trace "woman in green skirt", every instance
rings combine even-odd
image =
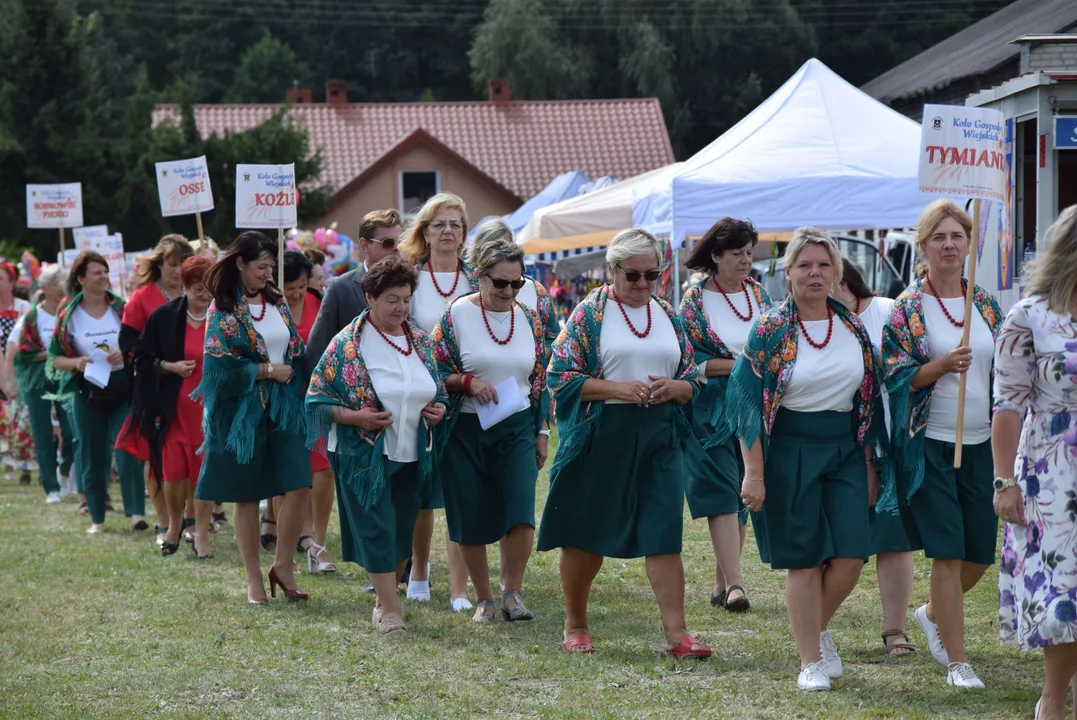
[[[649,233],[639,228],[618,233],[607,248],[606,263],[612,283],[595,289],[576,307],[554,346],[548,383],[556,401],[560,446],[550,474],[551,483],[538,538],[539,551],[561,548],[560,571],[566,606],[563,648],[568,652],[592,653],[596,650],[589,634],[588,603],[591,586],[606,557],[646,558],[646,570],[661,613],[666,652],[676,657],[710,657],[711,650],[686,632],[684,612],[684,571],[681,559],[684,497],[684,447],[692,432],[685,410],[699,391],[693,348],[674,309],[652,294],[661,267],[658,241]]]
[[[302,395],[303,380],[294,373],[304,349],[284,298],[272,280],[277,245],[260,232],[243,232],[207,273],[204,282],[214,296],[207,319],[202,381],[191,396],[203,403],[204,459],[196,489],[195,499],[235,503],[235,537],[245,566],[248,603],[267,603],[259,561],[259,501],[284,495],[278,519],[279,535],[275,559],[268,575],[272,595],[280,585],[289,601],[306,600],[309,596],[295,586],[292,557],[306,516],[312,482]]]
[[[122,299],[110,291],[109,267],[104,257],[94,251],[80,253],[71,267],[68,283],[70,298],[60,309],[55,330],[50,341],[46,366],[47,378],[58,383],[57,396],[71,401],[72,420],[77,438],[76,458],[91,519],[90,534],[103,533],[114,442],[128,412],[128,384],[118,340],[124,303]],[[116,457],[125,513],[130,519],[132,529],[146,531],[144,487],[142,481],[142,463],[124,451],[117,451]],[[94,380],[85,377],[88,369]]]
[[[927,264],[927,272],[897,298],[884,333],[882,351],[889,392],[902,519],[914,549],[922,549],[932,561],[930,601],[914,613],[926,635],[933,658],[948,669],[947,683],[962,688],[983,688],[983,684],[974,671],[965,650],[963,595],[975,586],[995,559],[999,523],[993,508],[993,459],[991,446],[993,349],[1003,316],[995,299],[981,287],[973,288],[974,311],[970,314],[969,343],[964,344],[967,283],[961,275],[969,251],[973,220],[953,201],[941,200],[929,205],[918,220],[917,245]],[[960,467],[955,469],[960,374],[967,374]]]
[[[458,298],[446,311],[432,335],[440,371],[450,396],[450,420],[443,431],[448,433],[440,466],[450,540],[458,544],[477,596],[475,622],[492,622],[496,614],[485,546],[504,540],[502,577],[505,583],[500,611],[507,621],[531,620],[534,616],[522,603],[521,586],[534,541],[536,475],[546,460],[549,431],[546,425],[548,395],[545,386],[543,331],[539,315],[515,299],[525,283],[522,248],[503,238],[484,243],[469,258],[478,276],[479,292]]]
[[[746,612],[751,606],[742,585],[740,557],[745,535],[747,512],[740,497],[741,463],[738,443],[724,414],[728,378],[755,318],[770,307],[770,299],[763,287],[749,278],[753,249],[759,238],[751,223],[726,217],[710,228],[693,250],[687,262],[688,268],[706,273],[707,278],[688,289],[681,301],[680,315],[695,352],[695,360],[707,382],[692,407],[693,438],[689,441],[686,459],[686,496],[693,519],[706,518],[716,559],[715,585],[711,595],[711,604],[735,612]],[[757,542],[763,561],[768,559],[763,523],[753,517]]]
[[[368,269],[361,282],[368,309],[333,338],[311,376],[306,401],[310,414],[309,442],[312,449],[326,450],[336,479],[343,557],[366,568],[377,597],[372,620],[382,637],[406,632],[395,587],[410,555],[412,536],[422,497],[427,493],[435,470],[431,429],[445,417],[444,393],[428,336],[409,318],[411,299],[418,282],[418,273],[407,261],[392,255]]]
[[[869,508],[874,505],[883,479],[884,506],[896,511],[891,470],[883,464],[886,441],[881,395],[881,379],[875,350],[859,318],[828,295],[842,279],[842,262],[836,243],[822,230],[806,226],[795,230],[784,257],[785,276],[792,295],[757,319],[730,379],[726,408],[740,438],[745,467],[741,494],[749,509],[764,513],[773,569],[787,569],[786,604],[801,661],[800,690],[829,690],[831,680],[842,676],[842,663],[827,625],[856,583],[870,552]]]

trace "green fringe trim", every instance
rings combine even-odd
[[[47,360],[43,362],[27,361],[19,354],[14,357],[14,368],[17,384],[21,392],[35,391],[45,387],[49,384],[46,374],[46,366],[49,364]]]
[[[696,411],[705,412],[709,408],[709,413],[706,421],[709,426],[707,436],[700,438],[703,449],[709,450],[726,442],[733,434],[733,429],[728,421],[726,407],[726,399],[729,377],[710,377],[696,402]]]
[[[238,398],[238,403],[230,424],[230,429],[225,439],[225,450],[235,455],[240,465],[249,462],[253,455],[255,429],[264,412],[256,385],[257,364],[247,362],[245,367],[239,367],[228,371],[224,363],[211,363],[225,367],[211,368],[208,357],[203,369],[202,380],[189,397],[204,406],[203,421],[204,442],[197,452],[204,453],[208,448],[212,433],[209,419],[218,413],[220,401]]]
[[[898,512],[898,494],[895,471],[889,439],[886,433],[883,408],[882,395],[875,399],[872,414],[872,421],[864,442],[872,447],[876,473],[879,483],[879,492],[875,506],[876,512],[882,512],[894,514]]]
[[[919,367],[909,367],[897,373],[889,378],[887,384],[891,414],[891,447],[897,498],[898,503],[907,504],[923,484],[925,464],[924,457],[924,432],[912,437],[908,436],[911,410],[915,401],[912,395],[929,392],[928,388],[915,392],[910,384]]]
[[[580,455],[589,439],[596,430],[602,419],[604,405],[600,402],[585,403],[581,401],[583,383],[589,378],[581,377],[570,381],[559,388],[556,397],[556,410],[559,444],[555,458],[549,472],[551,482],[557,474]]]
[[[367,445],[367,451],[360,455],[336,451],[328,453],[329,462],[335,476],[356,495],[358,501],[364,508],[371,509],[380,501],[386,485],[384,456],[382,435],[371,450]],[[341,433],[338,427],[338,448],[341,448]]]
[[[764,461],[768,450],[768,438],[764,431],[764,411],[762,403],[762,385],[745,362],[739,360],[734,372],[730,375],[726,391],[725,406],[725,420],[733,432],[747,448],[751,448],[757,440],[761,439]]]

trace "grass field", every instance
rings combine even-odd
[[[661,656],[661,627],[641,561],[607,561],[592,595],[592,634],[600,652],[592,657],[568,656],[559,649],[563,615],[555,552],[532,556],[525,582],[526,600],[538,617],[531,623],[476,626],[449,611],[443,547],[434,555],[433,603],[405,603],[406,637],[379,639],[369,622],[374,597],[364,594],[365,574],[355,565],[343,565],[336,575],[299,579],[313,599],[305,604],[246,605],[240,559],[231,536],[212,535],[215,560],[199,564],[185,545],[176,557],[161,557],[148,533],[131,533],[123,516],[110,515],[105,536],[86,537],[87,518],[77,518],[72,501],[46,507],[40,487],[22,488],[9,478],[0,487],[0,718],[115,718],[528,717],[561,718],[650,717],[753,718],[1030,718],[1042,677],[1041,656],[1001,648],[997,640],[995,569],[966,599],[969,653],[988,690],[973,694],[947,688],[944,670],[931,660],[910,612],[908,630],[922,652],[907,659],[888,659],[882,654],[879,602],[872,564],[831,626],[845,663],[845,678],[829,693],[801,694],[795,690],[798,662],[782,599],[783,575],[760,566],[750,536],[744,571],[753,610],[743,617],[712,609],[708,601],[713,575],[713,559],[704,521],[685,523],[688,628],[716,651],[709,661],[674,661]],[[926,598],[928,564],[919,557],[913,606]],[[329,550],[339,559],[338,525],[331,521]],[[544,474],[539,481],[540,506],[548,483]]]

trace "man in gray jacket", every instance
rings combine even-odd
[[[307,343],[306,361],[308,372],[312,372],[333,337],[356,318],[367,306],[361,286],[361,282],[369,267],[390,255],[398,254],[397,241],[403,229],[403,218],[396,209],[373,211],[364,216],[359,228],[358,241],[364,260],[361,266],[329,281],[325,289],[324,297]]]

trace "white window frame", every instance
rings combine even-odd
[[[440,170],[432,168],[408,168],[399,170],[398,175],[398,185],[397,192],[398,202],[397,206],[402,214],[410,220],[414,217],[415,210],[404,207],[403,184],[403,177],[405,173],[433,173],[435,176],[435,194],[441,192],[441,185]]]

